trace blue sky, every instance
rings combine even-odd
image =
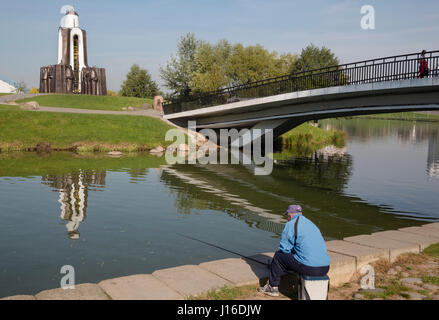
[[[109,0],[50,0],[39,1],[17,0],[2,2],[0,14],[0,75],[17,81],[22,80],[30,87],[39,85],[39,66],[57,64],[57,30],[61,19],[60,8],[66,4],[73,4],[79,13],[80,27],[87,31],[89,64],[107,68],[108,89],[118,91],[131,65],[136,63],[150,71],[154,80],[162,84],[159,74],[159,65],[165,65],[171,54],[175,54],[177,39],[188,32],[194,32],[197,38],[211,42],[226,39],[233,43],[240,42],[246,45],[260,44],[271,51],[299,53],[301,49],[311,42],[319,46],[326,45],[344,62],[350,62],[383,56],[439,49],[439,0],[412,1],[402,0],[371,1],[367,0],[311,0],[307,1],[279,0],[266,1],[256,0],[127,0],[123,1]],[[376,30],[364,30],[360,28],[361,7],[367,4],[375,6]]]

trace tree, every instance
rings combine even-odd
[[[14,83],[15,91],[14,89],[14,93],[20,94],[18,93],[26,93],[28,91],[26,83],[24,81],[20,81],[16,83]]]
[[[338,66],[339,62],[338,58],[329,49],[324,46],[321,48],[316,47],[314,44],[309,44],[306,48],[302,49],[301,53],[297,60],[291,65],[290,72],[293,73],[307,71],[333,66]]]
[[[159,93],[158,87],[156,83],[152,80],[150,75],[148,71],[140,68],[138,64],[133,64],[130,70],[127,75],[126,79],[122,85],[120,93],[121,96],[125,96],[143,98],[149,98],[153,97]]]
[[[190,82],[192,78],[192,75],[195,70],[195,56],[197,48],[201,43],[200,41],[196,40],[194,33],[187,33],[186,35],[181,37],[177,45],[177,57],[172,56],[165,67],[160,67],[160,76],[164,81],[166,87],[172,90],[171,97],[177,96],[182,97],[188,96],[191,92]]]
[[[287,73],[287,71],[284,65],[287,61],[286,56],[282,56],[282,60],[275,51],[270,52],[261,45],[249,46],[245,47],[239,43],[233,46],[233,52],[227,62],[227,73],[233,85],[238,85],[283,75]]]
[[[204,92],[216,90],[230,86],[234,86],[287,74],[293,62],[297,59],[297,55],[287,54],[279,56],[275,51],[270,52],[261,45],[249,46],[246,47],[239,43],[232,46],[227,40],[221,40],[215,46],[208,43],[203,43],[198,46],[195,56],[195,70],[192,74],[190,83],[190,87],[193,92]]]
[[[291,66],[290,73],[308,72],[313,70],[325,68],[325,70],[318,72],[314,72],[312,75],[308,73],[304,74],[305,77],[310,77],[311,81],[302,81],[299,77],[296,82],[296,90],[306,90],[310,89],[341,85],[348,82],[348,77],[339,66],[339,59],[331,51],[331,50],[325,47],[319,48],[312,44],[311,44],[302,50],[301,54],[298,58]]]
[[[191,79],[189,83],[192,92],[205,92],[217,90],[224,87],[232,85],[232,82],[227,73],[227,62],[232,53],[232,47],[227,40],[221,40],[215,46],[208,43],[202,43],[198,46],[195,58],[195,70],[191,75]]]

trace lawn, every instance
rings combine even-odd
[[[9,95],[13,94],[11,93],[0,93],[0,96]]]
[[[21,110],[14,106],[0,106],[0,148],[2,152],[9,151],[20,151],[32,149],[40,142],[46,142],[50,143],[52,150],[75,150],[84,152],[91,151],[109,151],[113,150],[130,151],[148,150],[159,145],[166,146],[172,142],[165,142],[165,135],[168,129],[174,128],[156,118],[142,116],[116,115],[74,114],[68,113],[36,112]]]
[[[18,103],[22,103],[32,101],[38,102],[40,106],[55,107],[71,108],[86,109],[101,110],[122,111],[122,108],[134,107],[138,107],[146,103],[152,106],[154,100],[147,98],[139,98],[116,96],[105,96],[79,95],[50,94],[52,95],[44,95],[15,101]]]

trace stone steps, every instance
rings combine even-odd
[[[64,290],[60,288],[42,291],[34,296],[30,295],[14,296],[3,298],[9,300],[26,300],[31,299],[44,300],[180,300],[192,296],[200,295],[210,290],[228,286],[255,285],[268,278],[269,269],[253,261],[240,258],[229,258],[220,260],[202,263],[198,265],[187,265],[155,271],[151,274],[141,274],[105,280],[97,284],[84,284],[76,285],[75,289]],[[378,260],[383,259],[393,263],[400,254],[412,252],[418,253],[431,244],[439,242],[439,223],[433,223],[418,227],[412,227],[396,230],[373,233],[372,235],[364,235],[348,237],[343,240],[334,240],[326,242],[328,253],[332,259],[329,274],[331,286],[338,286],[348,282],[361,267]],[[274,253],[263,253],[250,257],[265,264],[271,259]]]

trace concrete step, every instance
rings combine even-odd
[[[356,236],[344,238],[344,241],[350,242],[365,246],[387,250],[388,254],[388,259],[390,262],[394,262],[400,254],[411,252],[414,253],[419,253],[420,249],[419,245],[403,241],[383,238],[375,235],[360,235]]]
[[[230,259],[226,259],[202,263],[199,266],[204,269],[221,277],[232,283],[236,286],[248,285],[255,284],[259,284],[261,279],[269,278],[269,269],[260,264],[246,260],[238,258],[232,258]]]
[[[167,285],[151,275],[144,275],[135,275],[117,278],[101,281],[98,285],[114,300],[180,300],[184,297],[169,287]]]
[[[354,257],[356,261],[356,269],[359,270],[363,266],[380,259],[389,259],[388,251],[384,249],[370,247],[349,242],[340,240],[334,240],[326,242],[328,251]]]
[[[198,266],[194,265],[185,265],[179,267],[164,269],[153,272],[152,275],[161,281],[184,297],[196,296],[211,290],[233,285],[230,281],[225,280],[225,279]]]
[[[392,239],[398,241],[403,241],[407,243],[410,243],[418,245],[420,250],[421,251],[430,245],[439,242],[433,238],[423,235],[393,230],[389,230],[375,233],[371,235],[386,239]]]
[[[59,288],[50,290],[46,290],[39,293],[34,297],[38,300],[110,300],[109,296],[96,284],[85,283],[85,284],[76,285],[74,289],[65,289]]]

